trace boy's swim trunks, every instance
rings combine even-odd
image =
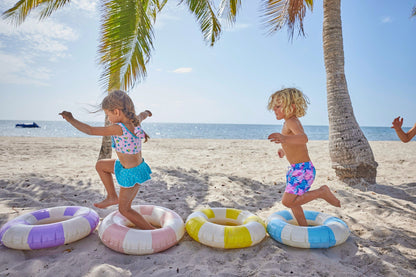
[[[315,178],[316,172],[312,162],[306,162],[304,163],[292,164],[289,169],[286,176],[287,185],[285,191],[285,192],[297,195],[302,195],[307,192],[310,188]]]

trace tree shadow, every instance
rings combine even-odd
[[[82,181],[51,176],[46,177],[38,174],[21,174],[14,177],[13,180],[0,180],[0,202],[9,207],[14,211],[15,217],[30,211],[58,206],[85,206],[93,208],[93,203],[102,199],[103,195],[98,189],[91,188],[91,181],[84,182]],[[8,214],[0,214],[0,227],[8,220]]]
[[[415,204],[416,204],[416,183],[404,183],[400,185],[384,185],[380,184],[372,185],[368,187],[368,190],[380,194],[386,195],[397,199],[409,201]]]
[[[188,170],[180,168],[155,167],[152,176],[152,181],[142,187],[139,193],[141,198],[145,201],[154,204],[162,205],[173,210],[177,209],[185,213],[184,218],[199,208],[206,207],[226,207],[245,210],[255,213],[265,208],[269,208],[275,203],[280,201],[284,187],[283,183],[271,185],[263,183],[253,179],[219,173],[203,173],[196,170]],[[218,193],[221,189],[225,194]]]

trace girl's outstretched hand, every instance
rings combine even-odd
[[[67,111],[64,111],[58,114],[61,115],[64,119],[68,121],[69,120],[73,119],[73,117],[72,113]]]

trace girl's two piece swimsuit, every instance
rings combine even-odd
[[[114,171],[117,181],[121,187],[130,188],[135,186],[136,183],[141,184],[146,181],[151,179],[150,175],[152,172],[150,168],[147,163],[143,160],[138,166],[131,168],[124,168],[118,159],[116,159],[114,167]],[[122,136],[112,136],[112,147],[118,152],[126,154],[138,154],[141,150],[141,140],[145,138],[145,134],[139,125],[134,128],[134,134],[122,123],[115,123],[122,128],[123,132]]]

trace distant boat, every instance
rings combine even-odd
[[[40,128],[40,126],[34,122],[32,123],[28,123],[16,124],[15,127],[18,128],[16,127],[27,128]]]

